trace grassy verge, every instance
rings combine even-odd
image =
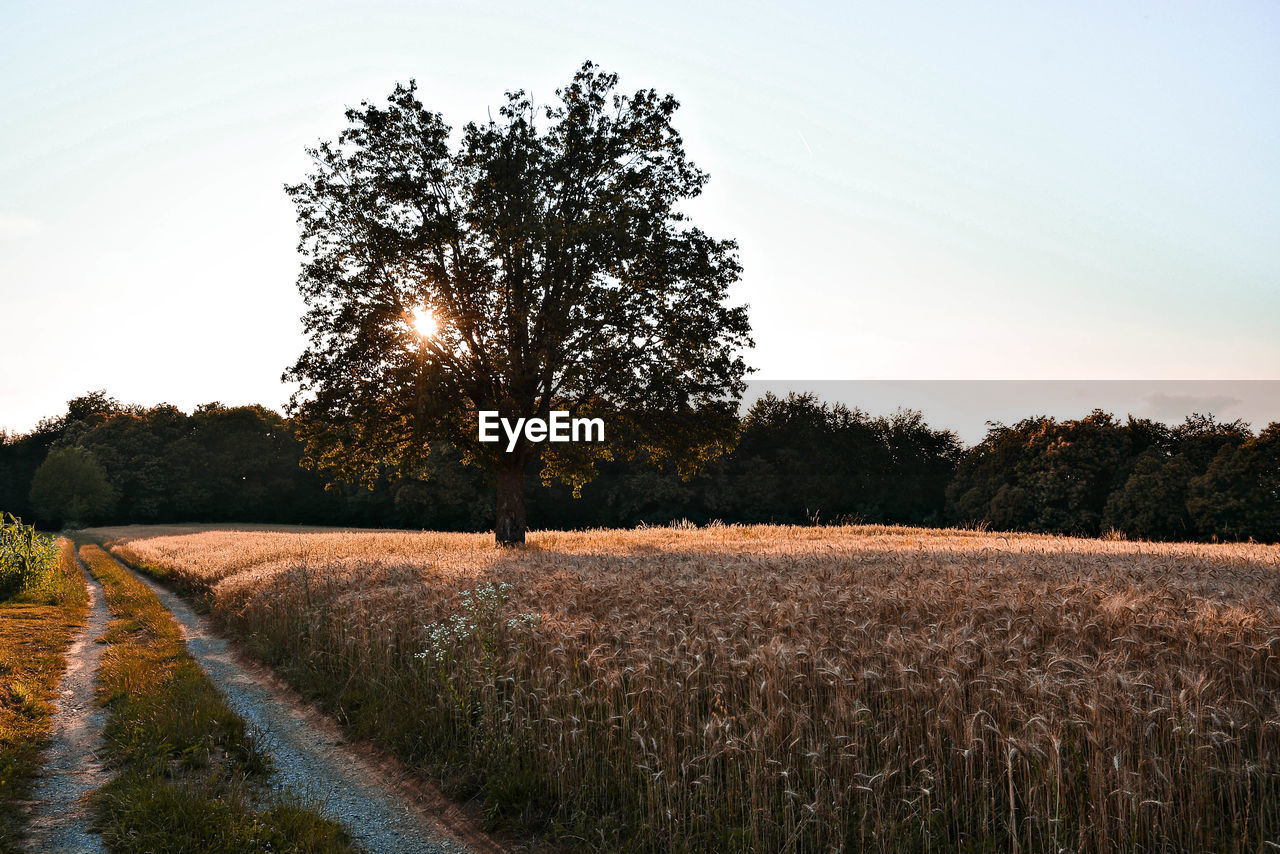
[[[104,588],[112,616],[99,677],[99,700],[109,709],[105,735],[108,756],[117,769],[115,778],[92,796],[97,828],[112,851],[343,852],[356,850],[339,826],[303,806],[268,791],[264,784],[270,759],[186,651],[179,626],[153,593],[97,546],[83,546],[80,555]]]
[[[39,753],[47,735],[57,683],[65,667],[64,653],[77,627],[83,623],[87,607],[87,592],[70,542],[62,540],[56,568],[38,586],[0,604],[0,851],[14,851],[21,833],[22,819],[19,803],[30,796],[30,785],[39,765]]]

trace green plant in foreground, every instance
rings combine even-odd
[[[33,592],[50,584],[54,579],[58,558],[58,546],[56,537],[40,534],[31,526],[25,525],[15,516],[0,511],[0,602],[25,592]]]
[[[472,689],[472,684],[493,684],[499,677],[500,655],[504,641],[504,626],[509,635],[519,640],[541,619],[537,614],[523,613],[504,619],[505,607],[510,597],[512,586],[506,583],[487,583],[458,594],[461,611],[445,619],[430,622],[421,626],[425,636],[424,648],[413,657],[433,669],[457,707],[468,709],[470,714],[480,714],[479,700]],[[476,678],[452,679],[449,675],[451,668],[461,668],[463,672],[476,674]]]

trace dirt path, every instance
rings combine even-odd
[[[228,705],[262,736],[276,768],[271,782],[297,790],[316,803],[326,815],[341,823],[369,852],[423,852],[427,854],[500,850],[462,818],[461,813],[395,769],[392,762],[376,763],[347,744],[336,724],[310,708],[265,669],[239,658],[225,640],[215,635],[207,619],[195,613],[182,599],[146,576],[135,572],[135,576],[149,586],[175,617],[185,633],[189,652],[227,699]]]
[[[105,632],[110,616],[101,586],[80,566],[88,584],[89,604],[87,623],[67,649],[67,668],[62,679],[51,723],[50,744],[44,755],[45,765],[34,789],[35,811],[29,824],[25,850],[36,852],[67,852],[71,854],[94,854],[105,850],[98,836],[87,829],[92,817],[82,799],[90,791],[106,783],[110,776],[98,759],[105,716],[103,711],[94,701],[98,669],[104,646],[96,641]]]

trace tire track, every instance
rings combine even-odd
[[[104,594],[98,582],[90,576],[77,557],[76,562],[87,584],[89,603],[86,624],[66,651],[67,667],[60,683],[50,730],[50,743],[44,754],[44,766],[34,788],[35,811],[30,820],[24,850],[34,852],[66,852],[70,854],[97,854],[105,850],[98,835],[89,830],[91,817],[83,796],[107,782],[111,776],[98,758],[103,742],[104,710],[95,703],[98,670],[104,647],[98,640],[104,633],[110,618]]]
[[[336,725],[323,725],[276,681],[257,668],[242,666],[227,641],[215,635],[208,620],[194,612],[185,601],[152,579],[120,563],[155,593],[183,629],[188,650],[245,724],[262,737],[274,763],[272,783],[299,792],[316,804],[322,813],[344,825],[354,840],[371,852],[402,852],[409,854],[460,854],[464,852],[499,850],[485,839],[467,832],[464,822],[435,815],[406,793],[399,780],[389,779],[386,771],[347,745]]]

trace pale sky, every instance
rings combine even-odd
[[[653,87],[676,94],[688,152],[712,179],[691,213],[707,231],[739,239],[745,274],[735,296],[750,305],[757,347],[747,358],[764,380],[976,379],[1280,380],[1280,4],[1257,3],[645,3],[151,3],[0,2],[0,426],[25,430],[76,395],[100,387],[129,402],[283,404],[289,393],[278,377],[302,349],[294,213],[281,188],[305,174],[305,147],[342,130],[344,106],[385,97],[396,82],[417,78],[423,101],[457,127],[501,104],[504,89],[525,88],[544,100],[587,58],[621,75],[623,88]]]

